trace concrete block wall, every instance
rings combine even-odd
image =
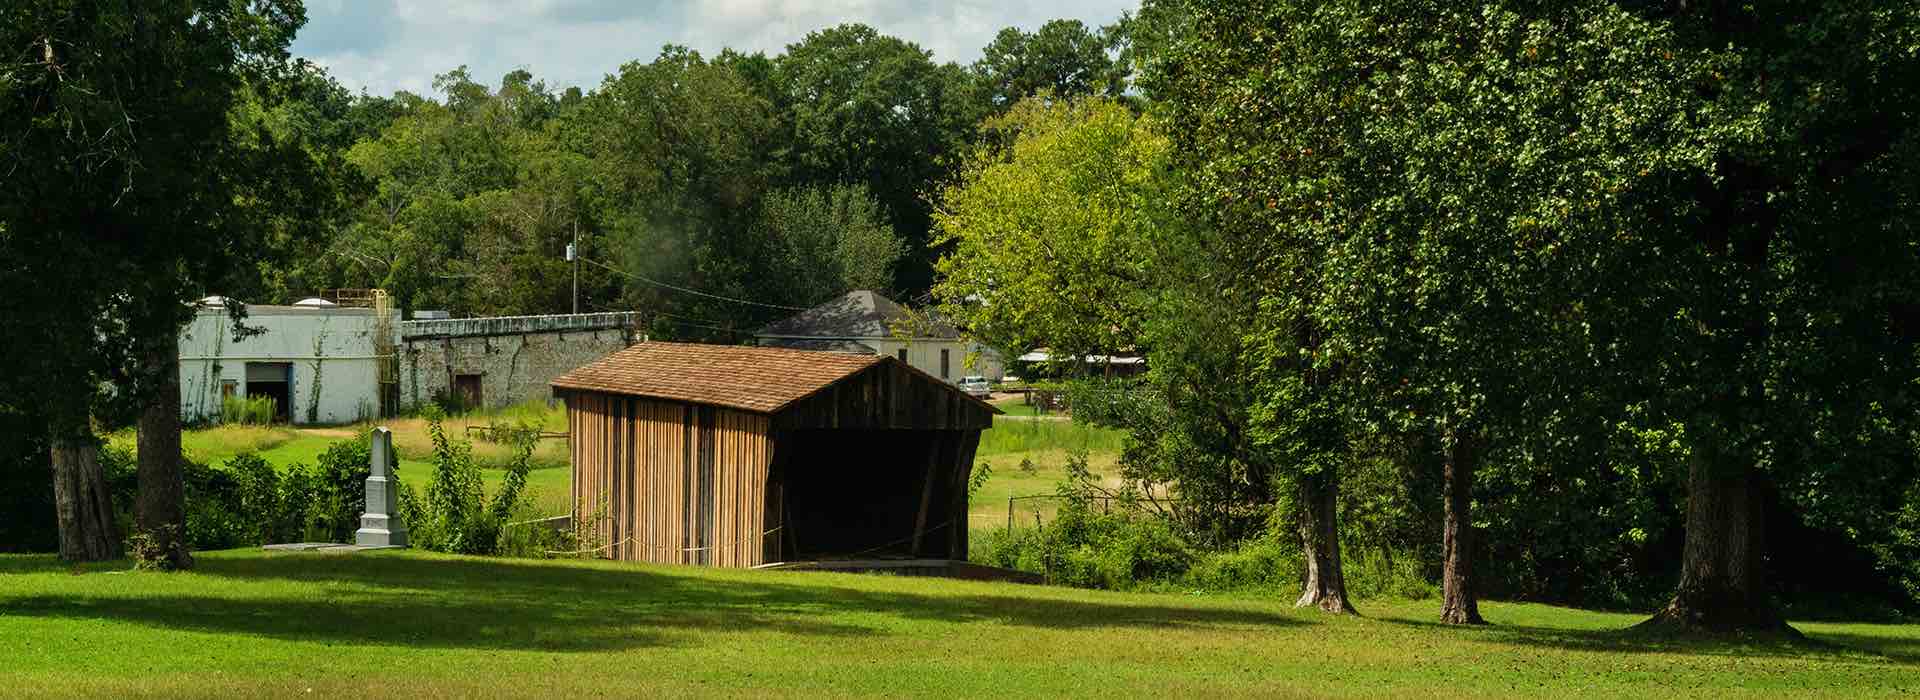
[[[478,375],[485,407],[494,408],[551,396],[549,383],[559,375],[626,347],[634,341],[634,313],[615,313],[416,321],[402,322],[398,361],[400,404],[409,409],[432,403],[437,396],[451,394],[455,375]]]

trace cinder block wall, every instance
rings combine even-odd
[[[634,313],[591,314],[418,321],[402,322],[398,361],[400,402],[404,408],[417,408],[433,402],[436,396],[450,394],[457,375],[479,375],[483,403],[490,408],[550,397],[549,382],[563,373],[630,345],[634,339]]]

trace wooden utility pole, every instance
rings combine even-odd
[[[573,239],[567,249],[567,260],[572,263],[573,270],[572,293],[572,314],[579,314],[578,284],[579,276],[578,229],[578,221],[576,216],[573,223]]]

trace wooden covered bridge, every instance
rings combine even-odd
[[[553,380],[553,393],[566,401],[571,437],[575,518],[596,520],[609,555],[616,559],[740,567],[782,562],[880,558],[964,560],[967,553],[967,486],[981,430],[989,428],[998,409],[892,357],[769,348],[642,342]]]

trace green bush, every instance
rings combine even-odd
[[[222,399],[221,414],[222,422],[228,424],[257,425],[267,425],[272,423],[277,413],[277,401],[271,396],[248,397],[240,396],[227,396]]]
[[[1121,494],[1110,507],[1095,508],[1096,499],[1114,498],[1096,486],[1098,479],[1087,472],[1085,454],[1075,454],[1068,462],[1069,480],[1059,489],[1062,505],[1052,522],[1034,529],[991,532],[981,542],[983,560],[993,565],[1042,573],[1049,582],[1084,587],[1114,589],[1134,588],[1144,582],[1173,580],[1183,575],[1197,557],[1164,520],[1139,511],[1135,503]]]
[[[1185,588],[1212,591],[1256,591],[1280,594],[1297,593],[1304,580],[1305,568],[1302,550],[1298,543],[1277,537],[1267,536],[1245,542],[1235,549],[1205,553],[1188,572],[1182,583]]]
[[[471,442],[449,440],[444,431],[439,412],[429,409],[428,428],[434,447],[434,473],[428,482],[424,499],[414,496],[410,488],[403,495],[403,514],[412,530],[412,539],[415,546],[436,551],[469,554],[497,554],[502,552],[508,523],[520,508],[520,492],[525,485],[533,444],[531,440],[521,440],[501,489],[490,500],[486,497],[479,468],[473,459]]]
[[[307,508],[312,526],[320,538],[332,541],[348,541],[359,526],[359,515],[365,511],[365,480],[371,476],[371,442],[366,436],[335,442],[318,457],[308,489],[312,495]],[[399,474],[397,453],[389,451],[389,466],[390,473]]]
[[[255,513],[248,512],[243,504],[240,482],[232,473],[192,461],[183,461],[182,468],[186,499],[185,503],[188,546],[194,550],[223,549],[260,543]]]

